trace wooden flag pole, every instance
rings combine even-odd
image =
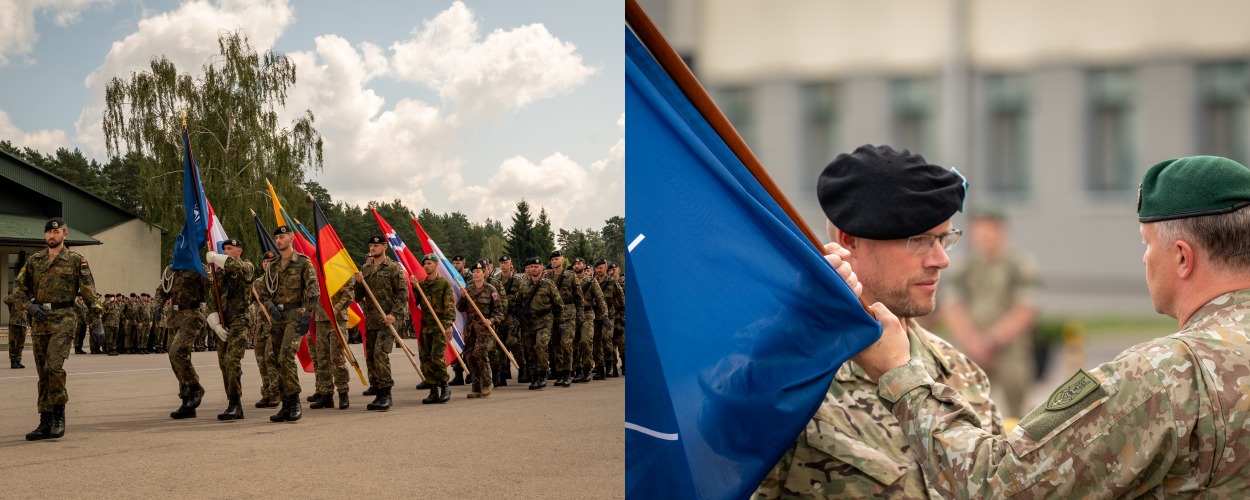
[[[629,27],[679,89],[778,205],[822,255],[826,255],[823,245],[807,225],[729,121],[699,82],[696,77],[651,21],[636,0],[626,0],[626,20]],[[875,315],[862,300],[857,298],[865,311],[875,319]]]
[[[420,379],[423,381],[425,380],[421,373],[421,369],[405,342],[400,337],[392,325],[387,325],[393,335],[395,341],[401,345],[404,352],[417,372]],[[367,283],[361,279],[361,284],[364,288],[380,314],[385,318],[386,315]]]
[[[491,325],[486,324],[487,328],[495,339],[501,349],[508,357],[514,366],[519,370],[519,366],[509,351],[504,347],[503,343],[496,333]],[[486,319],[476,304],[474,300],[470,299],[469,302],[480,318],[485,322]]]
[[[251,288],[252,293],[258,304],[259,308],[269,324],[272,325],[273,322],[272,319],[268,313],[266,308],[264,308],[261,300],[254,287]],[[249,209],[254,217],[256,216],[254,210]],[[264,271],[268,272],[267,267]]]
[[[337,319],[334,314],[328,314],[336,335],[350,363],[357,372],[360,379],[363,385],[367,386],[369,385],[362,372],[359,366],[358,361],[343,336],[342,330],[338,328]],[[318,267],[321,268],[320,276],[324,281],[324,263],[318,263]],[[318,255],[316,259],[320,260],[320,246],[316,245]],[[310,193],[309,198],[316,204],[315,200]]]
[[[418,279],[418,283],[414,287],[422,297],[423,304],[428,308],[430,314],[434,314],[434,310],[426,295],[420,287]],[[465,372],[471,374],[466,366],[463,362],[463,352],[457,355],[457,362],[461,365]],[[436,323],[443,334],[445,339],[448,340],[446,330],[436,316]],[[410,279],[416,277],[410,275]]]

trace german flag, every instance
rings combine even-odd
[[[317,267],[321,292],[321,301],[323,309],[332,315],[331,297],[346,285],[358,270],[315,199],[309,195],[313,208],[314,228],[316,243],[314,261]],[[330,321],[348,357],[364,384],[368,385],[351,350],[347,346],[344,333],[338,330],[338,321]],[[355,317],[355,311],[350,311],[350,315]],[[359,322],[359,317],[354,318]]]

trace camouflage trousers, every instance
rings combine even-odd
[[[614,350],[613,337],[613,325],[610,324],[606,326],[597,321],[594,325],[593,351],[592,355],[595,366],[607,366],[608,361],[615,362],[615,357],[608,358],[609,352]]]
[[[105,326],[105,352],[117,349],[118,331],[118,327]]]
[[[465,340],[464,361],[473,375],[472,390],[480,393],[484,386],[489,387],[492,382],[492,370],[490,365],[489,354],[495,345],[494,338],[484,325],[479,323],[470,325],[466,328],[468,332]]]
[[[612,341],[611,345],[605,354],[607,364],[614,366],[618,364],[618,355],[620,364],[624,364],[625,345],[624,324],[623,318],[615,318],[614,323]]]
[[[283,318],[281,322],[275,321],[272,328],[269,347],[276,360],[277,368],[276,382],[277,382],[276,392],[284,398],[288,398],[299,395],[301,391],[299,380],[300,366],[296,359],[296,355],[306,331],[298,331],[299,312],[291,311],[288,315],[290,319]]]
[[[566,305],[564,309],[564,316],[567,320],[564,324],[563,335],[553,329],[550,347],[552,362],[552,370],[571,370],[573,366],[574,344],[577,334],[576,318],[579,312],[577,307],[572,305]]]
[[[446,338],[443,332],[437,326],[432,328],[428,327],[423,327],[419,341],[419,354],[423,376],[430,384],[438,384],[447,383],[450,378],[447,373],[447,363],[445,359]]]
[[[179,397],[184,398],[188,396],[192,387],[200,382],[191,360],[191,352],[195,338],[199,331],[207,323],[204,317],[198,310],[176,311],[171,321],[174,323],[175,333],[168,353],[173,371],[179,383]]]
[[[395,339],[389,328],[384,327],[379,329],[368,329],[364,332],[365,342],[365,351],[369,385],[376,389],[388,388],[394,386],[390,363],[390,354],[393,350],[395,345]]]
[[[139,349],[147,349],[149,346],[151,327],[147,325],[137,328],[135,347]]]
[[[69,355],[76,318],[72,309],[62,309],[48,312],[48,319],[42,322],[32,319],[31,334],[38,381],[38,412],[52,412],[52,405],[62,405],[67,404],[66,374],[62,366]]]
[[[278,371],[275,355],[270,346],[270,326],[266,321],[257,330],[257,334],[254,340],[254,353],[262,381],[261,394],[263,398],[272,399],[278,397],[278,386],[276,378]]]
[[[335,391],[345,393],[349,391],[349,375],[346,365],[346,357],[341,343],[330,321],[317,321],[317,327],[314,347],[314,363],[316,378],[316,394],[331,394]],[[345,334],[347,329],[347,323],[344,319],[337,322],[339,331]]]
[[[128,349],[136,348],[135,339],[137,332],[137,325],[133,324],[127,324],[123,326],[123,337],[121,347]]]
[[[77,349],[82,349],[87,338],[88,337],[87,332],[89,326],[80,322],[76,322],[74,330],[73,343],[73,347]]]
[[[518,366],[522,368],[527,366],[521,339],[521,328],[514,327],[512,323],[512,318],[509,317],[504,320],[502,329],[497,330],[507,349],[512,355]]]
[[[26,339],[27,327],[23,326],[10,325],[8,338],[9,346],[9,358],[11,362],[19,362],[21,361]]]
[[[593,312],[588,311],[583,313],[583,320],[574,341],[574,350],[572,367],[575,369],[590,368],[593,366],[593,359],[592,355],[593,347],[593,341],[595,334],[595,320]]]
[[[550,369],[548,347],[552,338],[553,317],[550,313],[530,320],[529,324],[523,325],[522,341],[526,360],[526,365],[532,373]]]
[[[225,391],[228,398],[238,398],[242,396],[241,381],[242,372],[241,361],[246,352],[246,344],[249,325],[246,317],[241,315],[232,318],[226,341],[220,343],[217,353],[219,365],[222,372]]]

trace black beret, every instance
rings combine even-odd
[[[59,229],[67,225],[64,219],[60,217],[54,217],[45,222],[45,232],[51,230],[55,229]]]
[[[527,259],[524,264],[525,266],[534,265],[543,265],[543,263],[541,259],[537,257],[532,257],[528,259]]]
[[[857,237],[879,240],[890,240],[906,238],[923,233],[950,219],[958,211],[962,211],[967,194],[967,182],[957,171],[930,164],[920,155],[911,153],[905,149],[899,152],[888,146],[863,145],[850,154],[840,154],[820,174],[817,184],[818,199],[829,221],[840,230]]]
[[[289,226],[285,225],[280,225],[275,229],[274,234],[275,236],[283,234],[293,234],[293,232]]]
[[[385,244],[387,241],[382,234],[378,233],[373,235],[368,239],[367,244]]]
[[[608,269],[616,269],[619,267],[617,263],[613,262],[612,262],[608,264]]]
[[[585,259],[584,259],[581,257],[575,257],[572,262],[575,264],[581,262],[581,263],[585,263]]]
[[[484,266],[488,266],[492,265],[492,263],[489,259],[484,258],[480,259],[479,259],[478,263],[482,264]]]
[[[455,254],[451,260],[453,262],[463,261],[465,260],[464,256],[460,254]]]
[[[150,295],[146,293],[142,293],[140,296],[145,298],[150,297]]]
[[[224,241],[223,243],[223,247],[226,245],[234,246],[239,248],[243,248],[243,245],[241,241],[237,239],[232,238]]]
[[[470,270],[485,270],[485,266],[481,261],[477,262],[472,266]]]
[[[555,250],[550,254],[549,258],[562,257],[562,254],[560,250]]]
[[[607,261],[603,258],[599,258],[595,260],[594,265],[594,266],[605,265],[607,264]]]
[[[134,293],[130,293],[129,297],[130,296],[132,298],[137,298],[138,296]]]
[[[107,298],[111,298],[114,296],[111,294],[105,294],[105,296],[104,296],[107,300]]]
[[[501,256],[500,255],[499,262],[508,262],[512,261],[510,255],[505,254]]]

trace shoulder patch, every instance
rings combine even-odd
[[[1079,402],[1100,387],[1099,383],[1083,369],[1079,369],[1074,375],[1051,394],[1044,406],[1047,411],[1057,411],[1069,408]]]

